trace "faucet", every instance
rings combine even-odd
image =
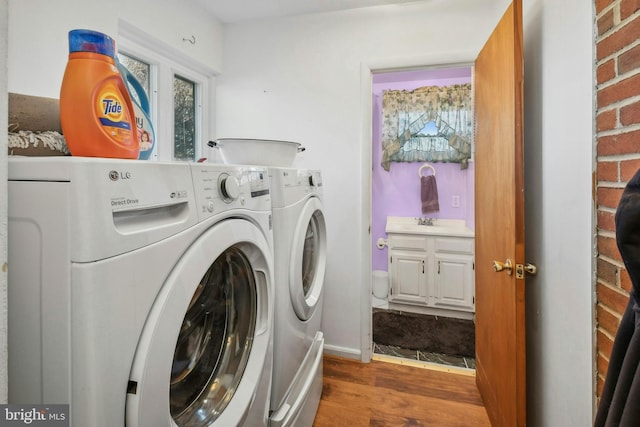
[[[422,218],[418,218],[418,225],[423,225],[432,226],[433,224],[433,218],[424,217]]]

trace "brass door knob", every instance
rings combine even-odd
[[[507,274],[511,275],[513,270],[513,266],[511,261],[512,260],[508,259],[503,263],[498,261],[493,260],[493,268],[495,272],[507,271]]]

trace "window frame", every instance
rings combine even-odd
[[[156,136],[156,146],[150,160],[184,162],[174,158],[174,121],[173,80],[174,76],[189,80],[195,83],[196,125],[195,161],[201,158],[204,150],[204,143],[208,140],[212,130],[210,125],[212,113],[214,80],[215,76],[214,72],[180,51],[152,37],[124,21],[120,20],[117,45],[117,50],[150,65],[150,90],[149,99],[151,106],[151,118],[153,122]]]

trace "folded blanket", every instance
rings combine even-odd
[[[429,212],[439,211],[439,207],[437,187],[435,176],[431,175],[427,176],[420,176],[421,184],[421,199],[422,213],[425,214]]]

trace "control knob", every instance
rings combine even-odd
[[[240,186],[238,181],[236,177],[224,173],[219,176],[218,184],[220,196],[226,201],[231,201],[235,200],[239,197],[240,193]]]

